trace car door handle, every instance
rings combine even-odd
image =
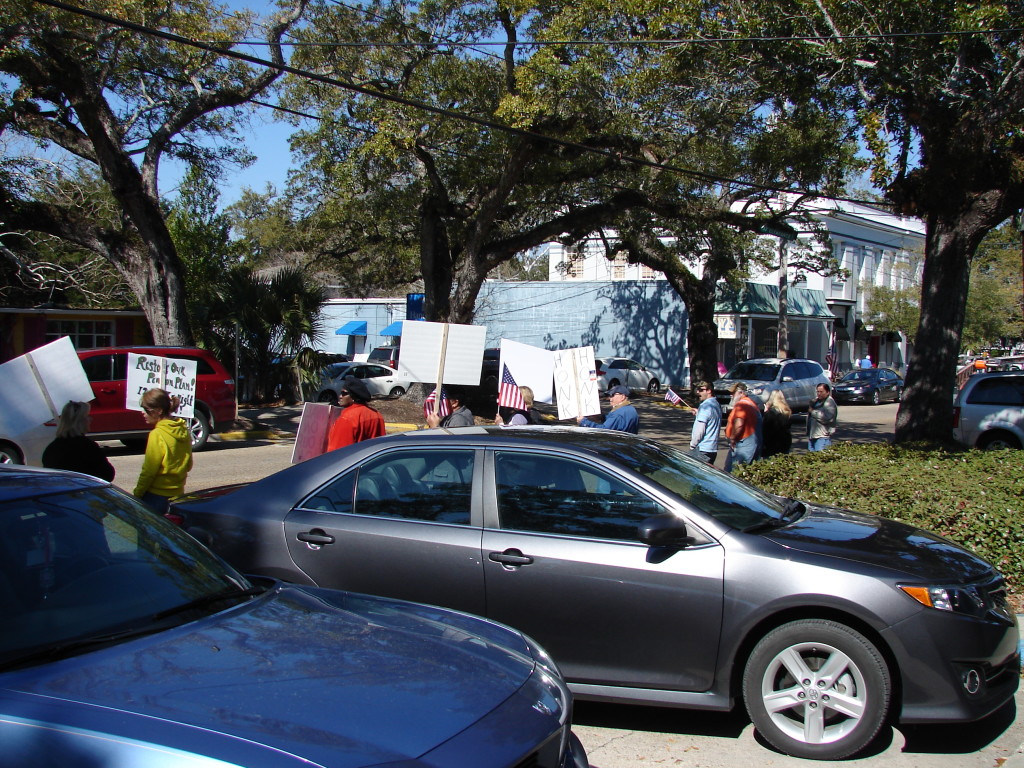
[[[306,532],[301,532],[296,535],[298,540],[309,544],[324,545],[335,543],[335,537],[327,534],[320,530],[313,530]]]
[[[519,566],[532,564],[534,561],[533,557],[523,555],[521,551],[517,549],[509,549],[502,552],[491,552],[488,559],[506,566]]]

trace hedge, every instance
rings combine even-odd
[[[1024,595],[1024,450],[983,451],[926,445],[853,444],[839,443],[822,452],[781,455],[735,469],[736,476],[776,494],[871,513],[933,531],[969,549],[996,565],[1007,579],[1010,594],[1019,605]]]

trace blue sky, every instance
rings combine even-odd
[[[273,110],[260,108],[252,119],[247,131],[246,146],[257,158],[256,162],[248,168],[227,172],[221,182],[220,207],[229,205],[237,200],[244,189],[249,188],[257,192],[263,192],[269,182],[281,193],[284,189],[288,170],[291,166],[291,156],[288,145],[288,138],[295,129],[291,124],[278,121]],[[180,164],[167,162],[161,166],[160,185],[162,194],[173,197],[184,170]],[[265,19],[278,7],[271,0],[226,0],[227,7],[234,10],[251,9]],[[266,59],[266,48],[253,48],[243,51],[248,54]],[[262,101],[276,102],[276,96],[266,94]]]

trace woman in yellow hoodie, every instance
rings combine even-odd
[[[146,391],[141,398],[140,404],[144,411],[146,422],[153,427],[148,439],[142,469],[133,494],[159,513],[164,514],[169,508],[169,498],[183,493],[187,475],[193,464],[190,432],[185,421],[171,416],[181,403],[178,397],[170,397],[164,389],[155,388]]]

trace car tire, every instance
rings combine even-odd
[[[608,384],[608,389],[612,389],[610,388],[620,385],[620,381],[617,379],[612,379]]]
[[[834,621],[809,619],[791,622],[777,627],[759,641],[748,659],[743,676],[743,694],[748,713],[759,734],[774,747],[787,754],[806,759],[835,761],[856,754],[874,740],[889,714],[892,686],[889,669],[875,645],[856,630]]]
[[[209,417],[201,410],[196,408],[194,412],[194,417],[187,420],[188,425],[191,436],[191,443],[193,451],[201,450],[207,443],[211,432]]]
[[[406,392],[405,388],[400,386],[396,386],[390,390],[389,395],[392,398],[399,398],[403,396]]]
[[[12,444],[4,442],[0,442],[0,465],[7,464],[24,464],[24,459],[19,450]]]
[[[656,394],[660,392],[660,382],[656,379],[652,379],[649,383],[647,387],[647,391],[652,394]]]
[[[336,393],[331,390],[326,390],[319,393],[317,397],[317,402],[328,403],[336,406],[338,403],[338,398]]]
[[[1021,443],[1012,433],[1000,430],[993,430],[982,435],[977,442],[977,448],[983,450],[1021,449]]]
[[[875,390],[872,394],[871,399],[871,404],[876,406],[881,404],[881,395],[879,390]]]

